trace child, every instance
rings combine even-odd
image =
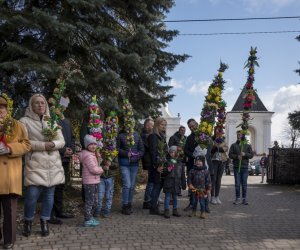
[[[194,166],[192,170],[190,170],[188,177],[188,186],[191,191],[192,191],[193,199],[193,205],[192,212],[191,216],[196,216],[196,215],[197,204],[199,200],[201,215],[200,213],[200,218],[205,219],[205,201],[210,193],[211,187],[211,183],[210,174],[205,165],[205,157],[203,156],[197,156],[194,162]]]
[[[112,205],[114,189],[114,179],[115,171],[117,168],[118,163],[117,160],[117,156],[112,162],[108,161],[104,161],[103,171],[104,169],[104,171],[100,178],[100,182],[98,186],[99,191],[98,196],[98,203],[94,216],[99,218],[100,214],[103,218],[110,218],[111,209]],[[103,204],[104,197],[105,195],[106,201],[105,199],[105,204]]]
[[[181,188],[181,186],[184,190],[186,185],[185,180],[185,175],[183,166],[181,161],[177,161],[177,147],[175,146],[171,146],[168,151],[169,153],[167,157],[167,161],[165,165],[164,166],[162,174],[162,178],[164,178],[163,187],[163,192],[165,193],[164,208],[164,217],[166,218],[170,218],[169,207],[171,197],[172,195],[173,201],[173,216],[179,217],[182,216],[178,213],[177,206],[177,197],[180,192]]]
[[[82,173],[82,180],[84,188],[85,199],[84,210],[84,220],[85,218],[84,227],[94,227],[100,224],[97,220],[93,218],[93,208],[97,207],[98,195],[98,185],[100,182],[100,176],[103,172],[103,169],[99,166],[96,154],[96,150],[97,146],[96,138],[90,135],[86,135],[84,138],[84,143],[85,149],[79,153],[79,159],[83,166]]]

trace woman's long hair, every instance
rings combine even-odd
[[[163,117],[159,117],[155,119],[154,122],[153,133],[159,135],[159,136],[164,135],[164,137],[166,133],[165,131],[163,132],[159,130],[159,125],[164,122],[166,122],[166,121]]]

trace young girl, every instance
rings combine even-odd
[[[192,215],[190,216],[196,216],[196,215],[197,204],[199,200],[201,215],[200,213],[200,218],[205,219],[205,200],[210,193],[211,187],[211,183],[210,174],[205,165],[205,157],[203,156],[197,156],[195,159],[194,166],[192,170],[190,170],[188,177],[188,186],[191,191],[192,191],[193,199]]]
[[[84,220],[85,218],[84,226],[89,227],[94,227],[100,224],[97,220],[93,218],[93,209],[97,206],[98,200],[98,185],[100,182],[100,176],[103,172],[103,168],[99,167],[96,152],[97,145],[96,138],[90,135],[86,135],[84,138],[84,143],[85,149],[79,153],[79,159],[83,166],[82,175],[82,180],[84,188],[85,199],[84,210]]]
[[[178,213],[177,206],[177,197],[180,192],[181,188],[185,189],[186,185],[185,180],[185,175],[183,166],[181,161],[177,161],[177,146],[171,146],[169,149],[168,159],[166,164],[164,166],[162,174],[162,178],[164,178],[163,187],[163,191],[165,194],[164,209],[164,217],[166,218],[170,218],[169,210],[169,206],[171,197],[172,195],[173,201],[173,216],[179,217],[182,216]]]

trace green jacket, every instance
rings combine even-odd
[[[233,164],[234,168],[238,168],[240,160],[239,162],[238,156],[242,153],[240,152],[244,152],[245,154],[242,158],[241,164],[241,168],[248,168],[249,160],[249,159],[253,158],[253,153],[251,145],[247,144],[245,144],[241,151],[241,146],[239,142],[239,140],[231,145],[229,152],[229,158],[233,160]]]

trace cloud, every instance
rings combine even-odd
[[[269,110],[275,112],[272,119],[272,140],[278,140],[285,144],[289,143],[284,139],[283,134],[283,129],[287,126],[288,122],[287,116],[289,112],[293,112],[295,110],[300,110],[299,100],[300,98],[300,85],[299,84],[295,85],[291,85],[282,87],[276,92],[272,96],[268,96],[273,100]],[[263,103],[265,101],[262,99]]]
[[[210,81],[201,81],[197,83],[193,83],[193,85],[186,91],[189,93],[193,95],[202,94],[207,94],[207,92],[208,88],[211,83]]]
[[[171,83],[170,81],[169,86],[171,86],[176,89],[184,88],[183,84],[181,82],[174,79],[171,79]]]
[[[268,10],[274,13],[274,12],[278,12],[281,9],[292,4],[297,3],[297,0],[242,0],[243,3],[246,8],[249,12],[258,12],[262,10]]]

